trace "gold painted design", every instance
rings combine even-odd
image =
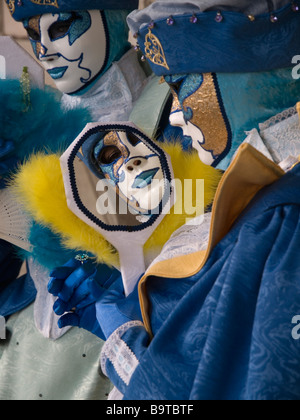
[[[181,106],[177,93],[174,88],[171,89],[173,94],[173,104],[171,113],[182,109],[182,105],[184,109],[192,108],[193,116],[190,122],[201,130],[204,136],[205,143],[201,145],[204,150],[208,151],[212,151],[215,157],[220,156],[226,149],[229,140],[229,135],[218,97],[213,76],[210,72],[203,74],[203,82],[199,89],[193,94],[184,100]]]
[[[118,177],[118,172],[120,168],[124,162],[124,160],[128,158],[129,154],[127,148],[121,143],[117,133],[116,131],[112,131],[105,135],[104,140],[104,145],[107,146],[116,146],[121,152],[122,156],[123,157],[118,160],[118,162],[114,164],[114,174],[117,179]],[[105,177],[109,179],[109,177],[105,173]]]
[[[107,145],[112,145],[119,146],[119,138],[116,131],[112,131],[105,135],[104,139],[104,143],[107,147]]]
[[[159,39],[152,32],[150,28],[149,27],[149,31],[146,36],[144,45],[145,47],[145,55],[150,61],[156,65],[161,66],[167,69],[168,70],[170,70],[169,66],[168,66],[163,48],[161,43]]]
[[[59,8],[58,1],[59,0],[30,0],[32,3],[43,6],[53,6],[57,8]]]
[[[32,29],[41,36],[40,30],[40,26],[39,24],[41,15],[37,16],[36,16],[28,20],[28,27]],[[44,46],[42,46],[41,42],[36,42],[35,50],[38,57],[41,55],[45,55],[46,53]]]
[[[191,122],[202,130],[205,139],[205,143],[202,147],[208,151],[213,151],[215,156],[221,155],[226,149],[228,141],[228,132],[220,106],[214,81],[213,75],[210,72],[203,75],[204,78],[203,83],[197,92],[189,98],[187,100],[184,106],[188,106],[192,108],[194,115]]]
[[[179,99],[178,94],[175,89],[174,87],[170,86],[173,97],[172,107],[171,110],[171,114],[175,112],[183,110],[181,108],[181,107]]]
[[[9,2],[7,4],[9,10],[12,16],[14,14],[15,10],[15,0],[9,0]]]

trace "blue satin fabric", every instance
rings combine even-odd
[[[22,260],[17,257],[15,248],[10,244],[4,241],[0,241],[0,264],[1,268],[0,273],[0,316],[8,316],[22,309],[34,301],[37,293],[30,275],[25,275],[19,278],[17,278],[22,265]]]
[[[248,72],[267,71],[272,69],[289,67],[294,56],[299,54],[300,24],[300,13],[292,11],[291,3],[276,12],[277,22],[272,24],[269,13],[257,16],[253,22],[244,14],[230,11],[222,11],[223,21],[216,22],[217,11],[209,11],[196,14],[198,21],[194,25],[190,20],[193,15],[174,15],[174,25],[167,25],[167,16],[163,19],[155,21],[154,28],[150,30],[154,36],[158,38],[161,46],[154,45],[153,52],[158,48],[161,58],[158,65],[153,59],[149,62],[153,71],[157,76],[175,74],[221,72],[227,73],[234,72]],[[145,38],[149,31],[147,22],[139,32],[138,43],[145,54]],[[299,5],[298,1],[294,1],[295,5]]]
[[[151,304],[151,320],[155,335],[151,344],[144,353],[126,391],[125,399],[166,399],[263,400],[300,399],[300,341],[292,339],[293,317],[300,314],[300,262],[299,255],[300,233],[300,165],[279,181],[261,192],[243,214],[228,235],[217,245],[204,268],[193,278],[167,280],[163,278],[148,280],[147,289]]]

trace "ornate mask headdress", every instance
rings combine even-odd
[[[204,74],[198,74],[166,76],[165,80],[171,87],[173,98],[173,104],[170,116],[170,121],[171,125],[181,127],[183,131],[184,139],[190,141],[194,149],[196,149],[202,162],[208,165],[216,166],[229,151],[231,144],[231,132],[227,117],[222,103],[218,97],[218,93],[216,89],[216,79],[214,75],[209,72]]]
[[[172,125],[181,127],[184,135],[198,151],[200,159],[205,163],[225,170],[235,152],[245,138],[245,131],[258,127],[258,124],[285,109],[295,105],[300,95],[300,85],[292,77],[291,63],[294,56],[299,54],[300,42],[300,2],[296,0],[259,0],[251,1],[229,0],[225,1],[209,0],[184,2],[177,0],[172,3],[165,1],[156,2],[144,10],[134,12],[127,17],[130,28],[138,42],[139,47],[156,75],[163,76],[171,88],[174,100],[170,121]]]

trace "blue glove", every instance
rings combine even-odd
[[[90,259],[83,264],[75,259],[71,259],[65,266],[54,269],[51,273],[51,277],[48,286],[48,292],[59,297],[53,306],[54,311],[58,316],[62,315],[58,322],[58,326],[61,328],[68,326],[75,326],[86,329],[101,338],[104,338],[96,317],[96,311],[95,304],[105,290],[121,276],[120,272],[105,265],[98,265]],[[95,290],[91,291],[93,283],[99,285]],[[94,294],[97,289],[98,294]]]
[[[142,317],[140,307],[138,293],[138,284],[132,293],[127,297],[125,297],[122,279],[121,276],[108,290],[101,294],[101,296],[96,305],[97,319],[106,340],[113,332],[122,325],[130,321],[142,321]],[[93,290],[97,290],[97,286],[93,284]]]

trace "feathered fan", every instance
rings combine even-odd
[[[7,189],[0,190],[0,238],[21,248],[29,252],[30,252],[32,248],[28,238],[29,236],[31,221],[22,208],[18,204],[9,188],[5,188]]]

